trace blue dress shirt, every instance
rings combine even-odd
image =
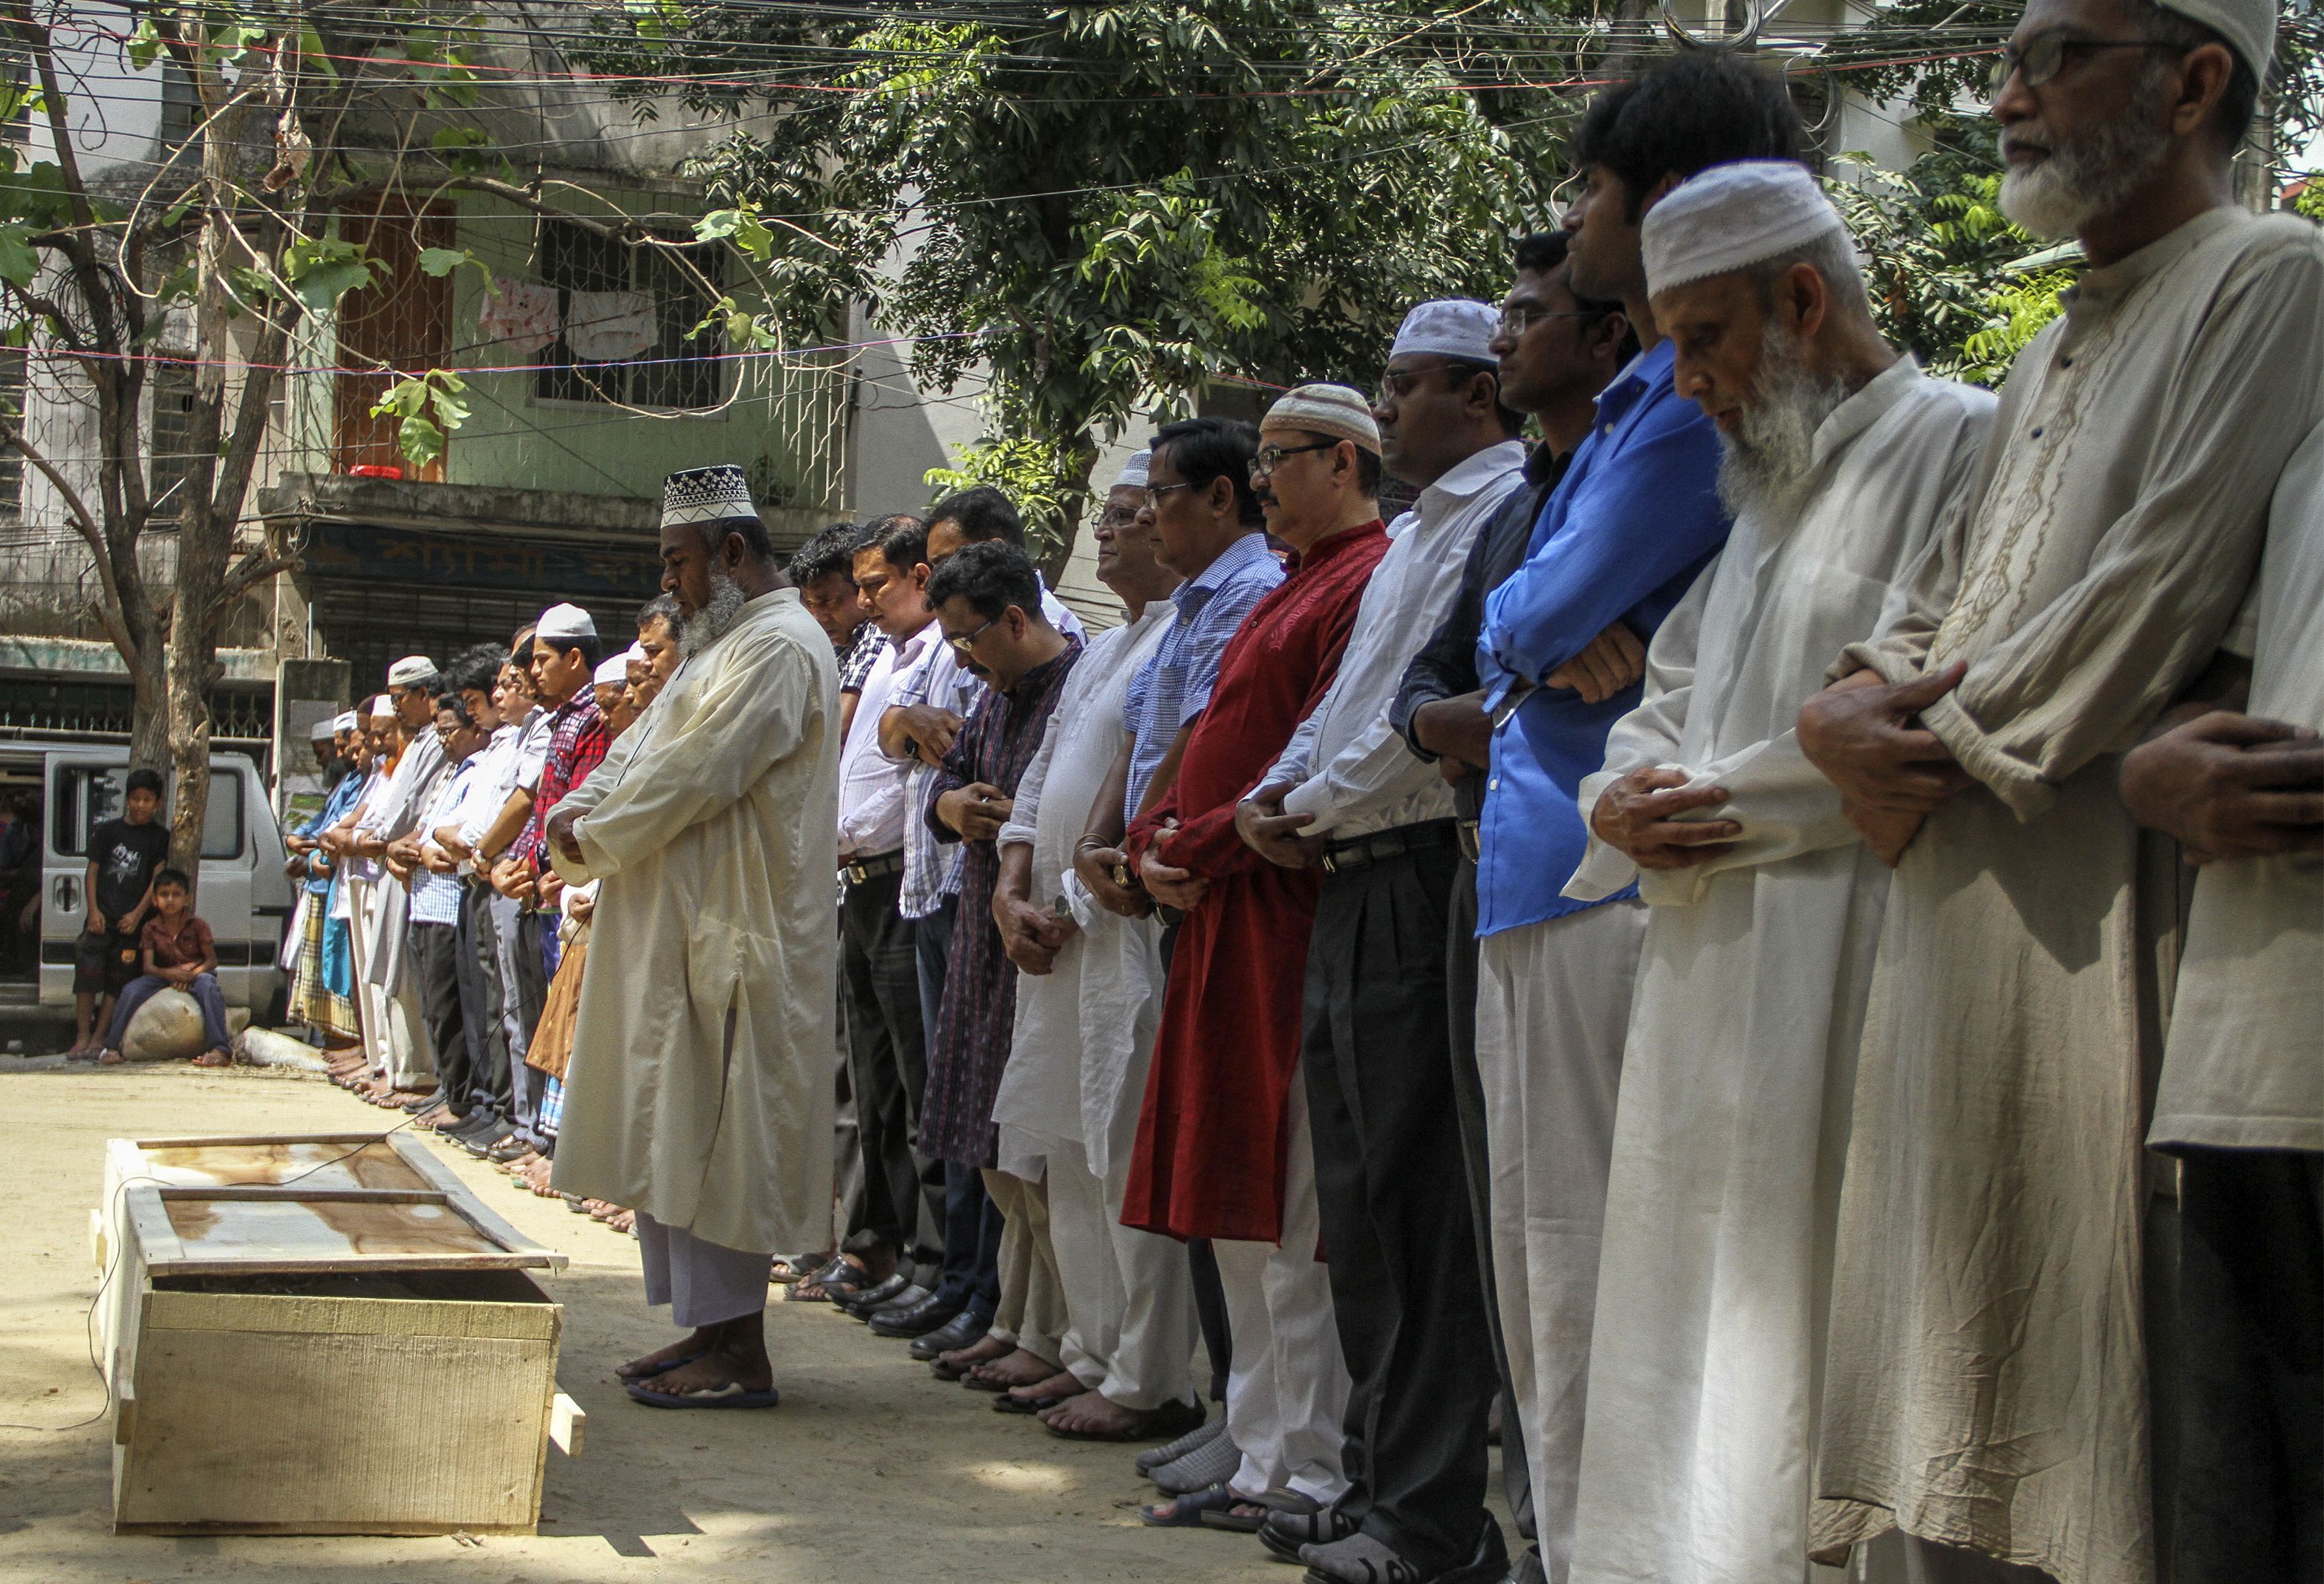
[[[1496,726],[1480,829],[1477,886],[1480,937],[1594,907],[1560,895],[1585,852],[1588,835],[1576,802],[1581,781],[1601,768],[1608,732],[1644,695],[1640,683],[1594,706],[1569,689],[1536,686],[1618,618],[1646,641],[1725,541],[1731,524],[1715,493],[1721,448],[1714,424],[1673,384],[1674,346],[1667,339],[1637,358],[1600,396],[1594,426],[1535,523],[1526,563],[1489,596],[1478,667]],[[1634,887],[1603,901],[1636,895]]]

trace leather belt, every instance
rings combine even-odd
[[[899,849],[890,852],[853,861],[841,867],[840,872],[850,885],[860,885],[869,880],[900,871],[904,866],[903,850]]]
[[[1390,858],[1452,845],[1456,842],[1455,820],[1443,819],[1388,829],[1326,846],[1321,864],[1328,874],[1343,874]]]
[[[1457,822],[1458,843],[1463,856],[1473,864],[1480,861],[1480,820],[1463,819]]]

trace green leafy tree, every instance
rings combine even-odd
[[[696,163],[723,201],[791,223],[769,237],[770,263],[849,289],[890,331],[914,338],[913,373],[945,391],[982,370],[988,438],[957,475],[1007,482],[1029,507],[1053,566],[1067,554],[1100,444],[1121,433],[1138,411],[1185,411],[1206,381],[1226,373],[1286,385],[1309,379],[1373,380],[1400,316],[1416,299],[1499,291],[1510,234],[1549,220],[1560,124],[1578,106],[1570,94],[1503,87],[1517,77],[1553,83],[1572,78],[1581,47],[1605,52],[1561,7],[1496,1],[1432,21],[1381,6],[1295,0],[1137,0],[1111,5],[992,5],[969,21],[912,13],[774,14],[761,7],[664,5],[602,45],[600,61],[736,82],[784,49],[847,63],[816,92],[704,90],[703,103],[770,101],[783,112],[761,136],[732,138]]]

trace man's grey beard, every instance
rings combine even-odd
[[[1799,338],[1771,325],[1763,328],[1760,366],[1732,431],[1721,431],[1723,452],[1717,484],[1720,500],[1733,517],[1751,515],[1775,521],[1787,520],[1803,504],[1813,480],[1813,438],[1825,419],[1852,393],[1843,380],[1817,374],[1807,366]]]
[[[2155,97],[2163,80],[2161,71],[2149,71],[2126,114],[2108,124],[2050,143],[2048,157],[2026,167],[2006,167],[1997,204],[2007,219],[2038,237],[2055,241],[2076,235],[2094,217],[2121,209],[2167,155],[2172,140]]]
[[[711,589],[710,600],[701,611],[680,620],[679,646],[681,655],[689,659],[711,645],[731,627],[746,602],[746,595],[738,583],[718,567],[713,566],[708,574]]]

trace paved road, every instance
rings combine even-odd
[[[641,1305],[634,1244],[437,1145],[504,1216],[574,1262],[549,1287],[567,1310],[561,1382],[591,1414],[584,1457],[549,1453],[541,1534],[529,1539],[156,1538],[110,1534],[109,1429],[102,1420],[56,1433],[0,1429],[0,1579],[127,1584],[229,1579],[257,1584],[503,1584],[660,1579],[767,1584],[1107,1581],[1289,1584],[1297,1578],[1242,1536],[1142,1528],[1133,1508],[1153,1490],[1134,1475],[1130,1449],[1064,1442],[1025,1418],[1003,1416],[825,1305],[774,1304],[769,1330],[785,1403],[771,1414],[670,1413],[631,1404],[610,1378],[611,1364],[670,1337]],[[101,1413],[105,1397],[88,1362],[84,1320],[95,1286],[87,1229],[109,1136],[343,1130],[382,1124],[385,1116],[320,1082],[244,1071],[94,1069],[0,1055],[0,1103],[10,1198],[0,1235],[0,1420],[60,1427]]]

